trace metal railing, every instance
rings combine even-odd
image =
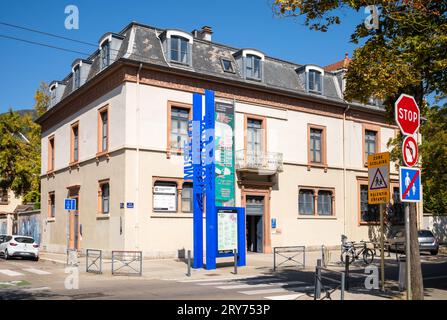
[[[315,285],[314,300],[322,300],[327,299],[332,300],[331,295],[339,289],[340,289],[340,300],[344,300],[345,286],[346,279],[345,276],[345,272],[331,270],[322,266],[322,261],[318,259],[315,274]],[[330,277],[329,275],[325,275],[324,272],[331,274],[336,276]],[[322,292],[324,292],[324,296],[322,298]]]
[[[274,173],[283,171],[283,154],[275,152],[260,152],[258,153],[247,150],[237,150],[235,156],[235,166],[237,170],[249,170]]]
[[[91,249],[87,249],[86,252],[86,271],[87,273],[91,273],[102,274],[102,250]]]
[[[305,246],[290,246],[286,247],[273,247],[273,272],[280,266],[287,267],[296,267],[304,269],[305,267]],[[277,257],[283,260],[278,264]]]
[[[112,251],[112,275],[135,275],[142,276],[142,251]]]

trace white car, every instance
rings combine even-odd
[[[24,236],[12,235],[14,236],[6,236],[0,244],[0,255],[4,257],[7,260],[13,257],[31,258],[35,261],[38,261],[39,257],[39,246],[32,237]]]

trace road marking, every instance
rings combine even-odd
[[[295,300],[305,295],[306,294],[303,293],[299,294],[292,294],[286,295],[272,296],[264,297],[265,299],[272,300]]]
[[[233,285],[219,286],[216,288],[225,290],[234,289],[257,288],[264,287],[268,287],[285,286],[297,284],[304,284],[304,282],[300,281],[293,281],[289,282],[285,282],[271,283],[273,282],[258,284],[239,284]]]
[[[17,276],[23,276],[23,274],[21,273],[6,269],[0,269],[0,273],[1,273],[5,275],[14,277]]]
[[[299,287],[281,288],[276,288],[259,290],[243,291],[239,291],[238,293],[249,295],[268,294],[273,293],[288,292],[293,291],[314,290],[314,286],[303,286]]]
[[[25,268],[27,269],[23,269],[21,270],[36,274],[41,275],[48,275],[52,273],[45,271],[37,269],[31,268]]]
[[[251,284],[261,283],[265,283],[267,281],[273,282],[278,281],[284,281],[284,279],[277,278],[271,277],[273,278],[255,279],[247,279],[245,282],[244,279],[240,279],[231,281],[229,281],[207,282],[197,283],[197,285],[204,286],[220,285],[233,284],[245,284],[248,282]]]
[[[253,276],[235,277],[231,277],[215,279],[203,279],[187,280],[183,280],[177,281],[181,283],[185,283],[204,282],[216,282],[216,280],[241,280],[259,277],[259,275],[255,275]],[[165,279],[163,280],[168,280],[169,282],[169,279]]]
[[[249,295],[267,294],[274,293],[287,292],[287,290],[283,288],[274,288],[272,289],[255,290],[249,291],[239,291],[238,293]]]

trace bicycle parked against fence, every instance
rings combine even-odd
[[[349,263],[351,263],[358,259],[362,256],[365,263],[368,264],[372,263],[374,259],[374,251],[367,247],[367,242],[361,240],[359,245],[354,242],[344,242],[342,245],[341,260],[344,264],[348,258]]]

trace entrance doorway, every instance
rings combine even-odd
[[[76,210],[69,211],[69,249],[80,251],[80,238],[81,236],[80,227],[79,194],[79,190],[75,190],[77,191],[70,191],[70,195],[69,197],[76,200]]]
[[[247,250],[250,252],[256,252],[263,253],[264,233],[264,196],[254,196],[246,195],[246,224]]]

